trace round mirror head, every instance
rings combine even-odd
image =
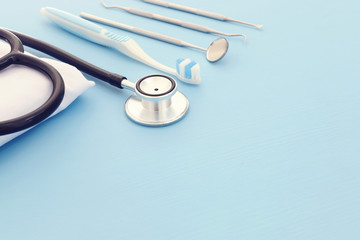
[[[229,46],[229,45],[228,41],[224,38],[218,38],[209,45],[211,46],[208,47],[206,56],[208,61],[210,62],[214,62],[218,61],[222,58],[223,58],[226,53],[227,53]]]

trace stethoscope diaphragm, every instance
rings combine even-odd
[[[163,75],[150,75],[141,79],[136,83],[135,92],[125,103],[125,112],[130,119],[137,123],[148,126],[163,126],[171,124],[179,120],[184,117],[189,108],[189,102],[185,95],[177,91],[177,84],[175,80],[170,77]]]

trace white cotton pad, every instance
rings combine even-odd
[[[52,82],[42,73],[25,66],[19,65],[12,65],[0,72],[0,122],[24,115],[36,109],[44,103],[50,96],[52,89]],[[65,94],[62,102],[58,108],[50,117],[58,113],[63,110],[68,106],[79,96],[86,91],[89,87],[94,86],[94,82],[87,80],[78,69],[68,64],[51,59],[41,58],[40,59],[50,64],[58,70],[64,80],[65,86]],[[31,128],[11,134],[0,136],[0,147],[9,141],[29,130]],[[10,51],[10,46],[6,43],[0,40],[0,58]]]

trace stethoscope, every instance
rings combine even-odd
[[[0,58],[0,71],[13,64],[24,65],[41,72],[47,75],[52,82],[53,88],[51,95],[45,103],[35,110],[22,116],[12,119],[4,121],[0,121],[0,136],[20,131],[31,127],[39,123],[49,117],[58,107],[61,103],[64,96],[65,90],[63,79],[57,70],[49,64],[37,58],[24,54],[24,49],[23,44],[47,54],[74,66],[79,70],[121,89],[125,88],[134,92],[128,99],[125,104],[125,112],[130,119],[137,123],[148,126],[163,126],[171,124],[181,119],[187,113],[189,106],[189,102],[187,98],[177,90],[177,82],[170,77],[163,75],[152,75],[144,77],[134,83],[126,79],[126,77],[106,71],[72,55],[58,48],[47,43],[23,34],[6,30],[0,28],[0,38],[8,42],[11,48],[10,53]]]

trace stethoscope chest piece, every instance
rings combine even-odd
[[[150,75],[141,79],[136,83],[135,92],[126,102],[125,109],[127,116],[132,120],[137,123],[148,126],[163,126],[171,124],[179,120],[184,117],[189,108],[189,101],[183,94],[177,91],[177,85],[176,81],[169,77],[164,75]]]

